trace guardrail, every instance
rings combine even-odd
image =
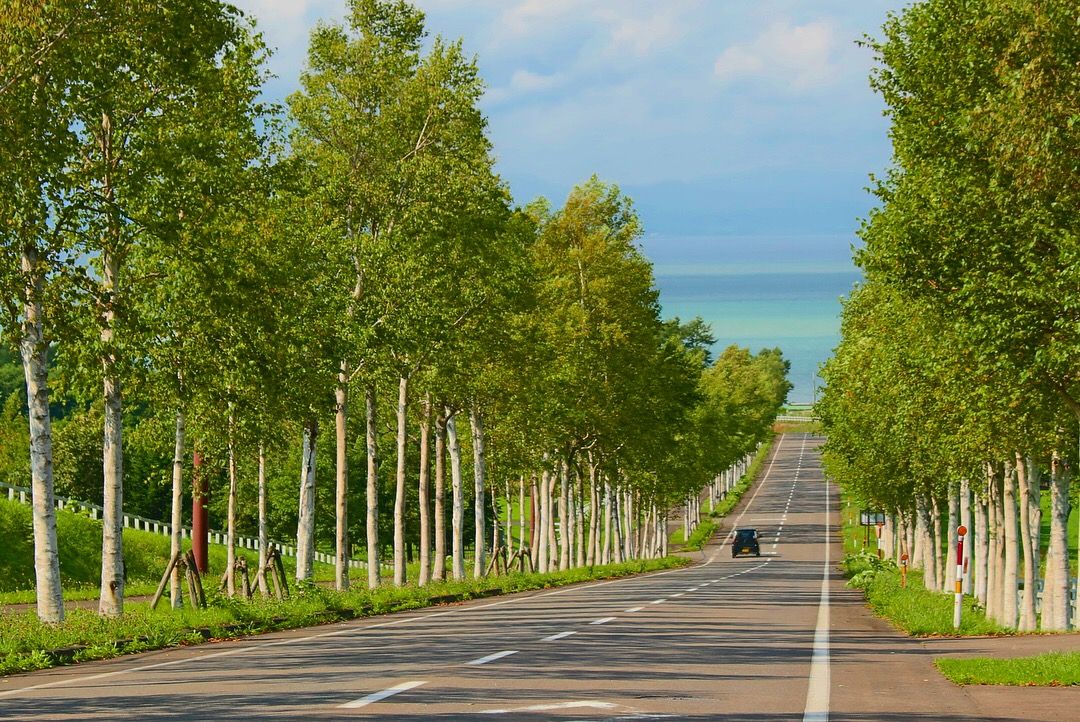
[[[123,513],[123,528],[130,528],[168,536],[172,535],[172,525],[162,521],[150,519],[137,515]],[[103,507],[94,504],[61,496],[55,496],[55,506],[59,509],[88,514],[93,519],[100,519],[103,513]],[[0,494],[6,494],[8,500],[15,501],[27,505],[31,504],[32,496],[31,489],[0,482]],[[259,551],[259,540],[254,537],[236,535],[236,543],[238,547],[255,551]],[[210,543],[222,545],[227,544],[227,532],[208,530],[208,539]],[[293,546],[270,540],[283,556],[295,558],[297,549]],[[314,556],[317,561],[331,565],[335,565],[335,556],[316,551]],[[366,560],[351,559],[349,563],[350,568],[367,568]],[[191,528],[185,525],[181,530],[182,538],[191,539]],[[383,564],[382,568],[392,568],[391,565]]]
[[[787,415],[779,415],[774,419],[778,422],[791,422],[795,423],[800,422],[816,422],[821,420],[818,416],[809,416]]]

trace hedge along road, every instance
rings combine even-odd
[[[0,719],[214,719],[234,717],[377,717],[396,720],[502,718],[544,718],[603,719],[670,716],[686,719],[827,719],[830,693],[827,592],[843,585],[827,559],[837,560],[838,546],[827,550],[836,521],[836,499],[821,475],[816,452],[819,440],[800,434],[779,437],[762,478],[735,516],[736,524],[759,529],[762,556],[731,559],[726,536],[706,547],[700,565],[643,576],[387,616],[194,648],[176,649],[8,678],[0,682]]]

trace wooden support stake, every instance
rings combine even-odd
[[[249,575],[248,566],[246,558],[241,557],[236,563],[236,569],[240,572],[241,582],[241,590],[245,598],[250,599],[252,595],[251,581]]]
[[[192,603],[201,608],[206,608],[207,604],[203,585],[194,554],[190,549],[185,555],[185,559],[190,577],[189,578],[189,583],[192,587],[191,592]]]
[[[273,554],[273,562],[278,575],[280,577],[280,581],[284,597],[289,597],[289,588],[284,567],[279,550],[274,549]]]
[[[181,556],[181,552],[178,551],[170,560],[165,572],[151,602],[151,609],[155,609],[160,600],[169,581],[173,570],[180,561]]]

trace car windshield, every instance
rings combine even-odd
[[[755,530],[751,529],[739,529],[736,534],[736,539],[741,542],[753,540],[756,535]]]

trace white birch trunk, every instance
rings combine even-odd
[[[576,499],[575,508],[575,526],[576,538],[575,549],[576,553],[575,564],[578,568],[585,566],[586,551],[585,546],[585,482],[580,465],[577,465],[575,475],[576,482],[574,486]]]
[[[546,491],[546,497],[548,504],[547,524],[544,532],[547,538],[548,555],[549,559],[548,570],[554,572],[557,568],[557,557],[558,545],[556,531],[555,487],[557,479],[557,474],[553,472],[548,475]]]
[[[347,361],[342,360],[335,393],[335,474],[336,478],[335,499],[335,515],[336,519],[335,538],[335,588],[340,591],[348,589],[350,584],[348,522],[348,477],[347,432],[348,377],[349,369]]]
[[[589,507],[589,526],[585,564],[590,567],[596,564],[598,556],[598,534],[600,514],[599,505],[599,495],[597,487],[597,469],[590,456],[588,463],[588,485],[590,502]]]
[[[474,561],[473,574],[474,578],[481,578],[486,572],[487,559],[484,534],[486,526],[485,509],[486,462],[485,451],[485,435],[482,415],[473,407],[470,411],[470,422],[473,442],[474,500]],[[494,526],[498,528],[497,521]],[[493,553],[498,550],[493,548]]]
[[[931,507],[924,496],[918,495],[917,500],[917,528],[916,533],[920,540],[919,544],[923,550],[921,562],[922,563],[924,587],[929,590],[938,591],[937,569],[934,551],[933,532],[933,522],[931,518]]]
[[[435,421],[435,472],[434,495],[434,556],[432,562],[432,581],[445,581],[446,564],[445,493],[446,431],[446,419],[443,412],[440,412]]]
[[[529,513],[530,523],[530,553],[532,568],[534,570],[539,570],[540,548],[541,543],[539,501],[540,487],[535,472],[530,479],[530,509]]]
[[[43,272],[39,268],[38,251],[33,245],[23,248],[21,263],[23,274],[28,278],[19,345],[26,388],[29,420],[34,558],[38,618],[46,624],[60,624],[65,617],[60,574],[56,526],[51,427],[48,381],[48,344],[44,337],[42,296],[44,284]]]
[[[941,514],[937,496],[931,496],[932,534],[932,545],[935,574],[938,585],[937,591],[945,591],[945,577],[944,570],[947,553],[943,553],[943,547],[947,542],[942,533]]]
[[[455,415],[447,408],[446,413],[446,427],[451,467],[452,497],[452,523],[451,527],[452,545],[452,577],[456,582],[465,578],[463,527],[464,504],[460,446],[457,433]]]
[[[525,483],[524,476],[519,476],[518,501],[518,510],[519,514],[518,523],[518,542],[521,553],[525,553],[527,545],[525,534],[526,517],[525,498]]]
[[[378,501],[379,487],[378,476],[377,415],[376,393],[373,385],[369,385],[365,391],[366,428],[365,432],[366,448],[366,542],[368,587],[372,589],[377,588],[381,582],[380,555],[380,547],[378,531]]]
[[[612,531],[612,512],[611,505],[612,501],[611,486],[609,482],[605,476],[604,486],[603,515],[604,531],[601,549],[601,565],[607,565],[611,563]]]
[[[260,442],[258,450],[258,518],[259,568],[257,574],[257,582],[260,593],[264,596],[268,596],[270,592],[269,585],[266,578],[266,568],[268,561],[268,546],[269,542],[267,526],[268,520],[268,507],[266,469],[266,460],[264,444]]]
[[[399,378],[399,391],[396,412],[397,425],[395,490],[394,505],[394,534],[393,539],[394,561],[394,574],[393,581],[395,586],[403,586],[406,582],[405,533],[404,527],[407,442],[408,378],[403,376]]]
[[[975,497],[974,503],[975,519],[975,545],[974,594],[976,598],[985,608],[987,604],[988,587],[987,583],[989,548],[989,531],[988,506],[985,498],[981,495]]]
[[[1016,490],[1017,484],[1016,467],[1012,460],[1007,460],[1004,467],[1003,483],[1004,561],[1004,572],[1002,576],[1002,624],[1009,628],[1017,628],[1018,602],[1018,574],[1019,562],[1017,498]]]
[[[429,394],[425,396],[420,423],[420,465],[418,479],[418,496],[420,536],[418,585],[423,586],[431,580],[431,528],[429,490],[430,458],[431,399]]]
[[[1048,630],[1061,631],[1069,629],[1069,577],[1067,523],[1069,508],[1068,495],[1070,480],[1070,475],[1059,455],[1055,453],[1052,463],[1051,488],[1051,520],[1050,543],[1047,559],[1047,569],[1044,593],[1043,629]],[[1046,610],[1047,602],[1051,607]]]
[[[560,462],[559,473],[558,511],[560,532],[559,557],[559,570],[565,570],[569,567],[570,549],[568,492],[569,490],[568,465],[565,459]]]
[[[943,591],[954,594],[956,578],[955,550],[958,539],[959,513],[959,499],[957,485],[950,482],[947,489],[947,504],[948,508],[947,531],[947,545],[945,551],[945,570]]]
[[[962,582],[962,593],[968,595],[972,594],[971,571],[972,547],[974,542],[971,501],[971,490],[969,478],[963,477],[960,482],[959,489],[960,525],[966,527],[967,533],[964,542],[962,561],[962,568],[964,572]]]
[[[315,481],[316,461],[316,450],[318,427],[317,421],[312,417],[305,423],[303,433],[301,478],[300,485],[297,540],[296,577],[298,581],[313,579],[314,550]]]
[[[1024,588],[1020,604],[1018,627],[1019,631],[1034,631],[1037,625],[1036,608],[1036,588],[1038,569],[1033,552],[1029,510],[1032,493],[1031,476],[1026,458],[1017,451],[1015,460],[1020,501],[1020,539],[1022,547],[1024,566],[1023,574]]]
[[[613,553],[613,557],[612,561],[617,564],[624,562],[624,546],[622,530],[622,513],[621,492],[616,485],[613,485],[612,494],[612,526],[613,538],[612,543]]]
[[[103,450],[103,502],[102,563],[99,614],[108,617],[120,617],[123,613],[125,575],[123,557],[123,462],[122,439],[122,398],[120,380],[118,376],[116,353],[114,346],[115,301],[111,300],[106,304],[102,318],[103,322],[100,339],[105,350],[102,360],[104,411]],[[103,275],[102,288],[103,296],[113,298],[118,288],[119,264],[115,254],[107,251],[103,255]]]
[[[182,505],[185,417],[182,411],[176,413],[174,453],[172,476],[170,559],[174,559],[182,550]],[[179,609],[183,607],[182,594],[182,583],[180,565],[176,564],[173,569],[170,580],[170,601],[172,609]]]
[[[226,593],[230,597],[234,597],[236,593],[235,574],[236,552],[236,521],[238,482],[235,442],[235,420],[231,409],[228,420],[228,442],[227,447],[229,487],[227,506]]]

